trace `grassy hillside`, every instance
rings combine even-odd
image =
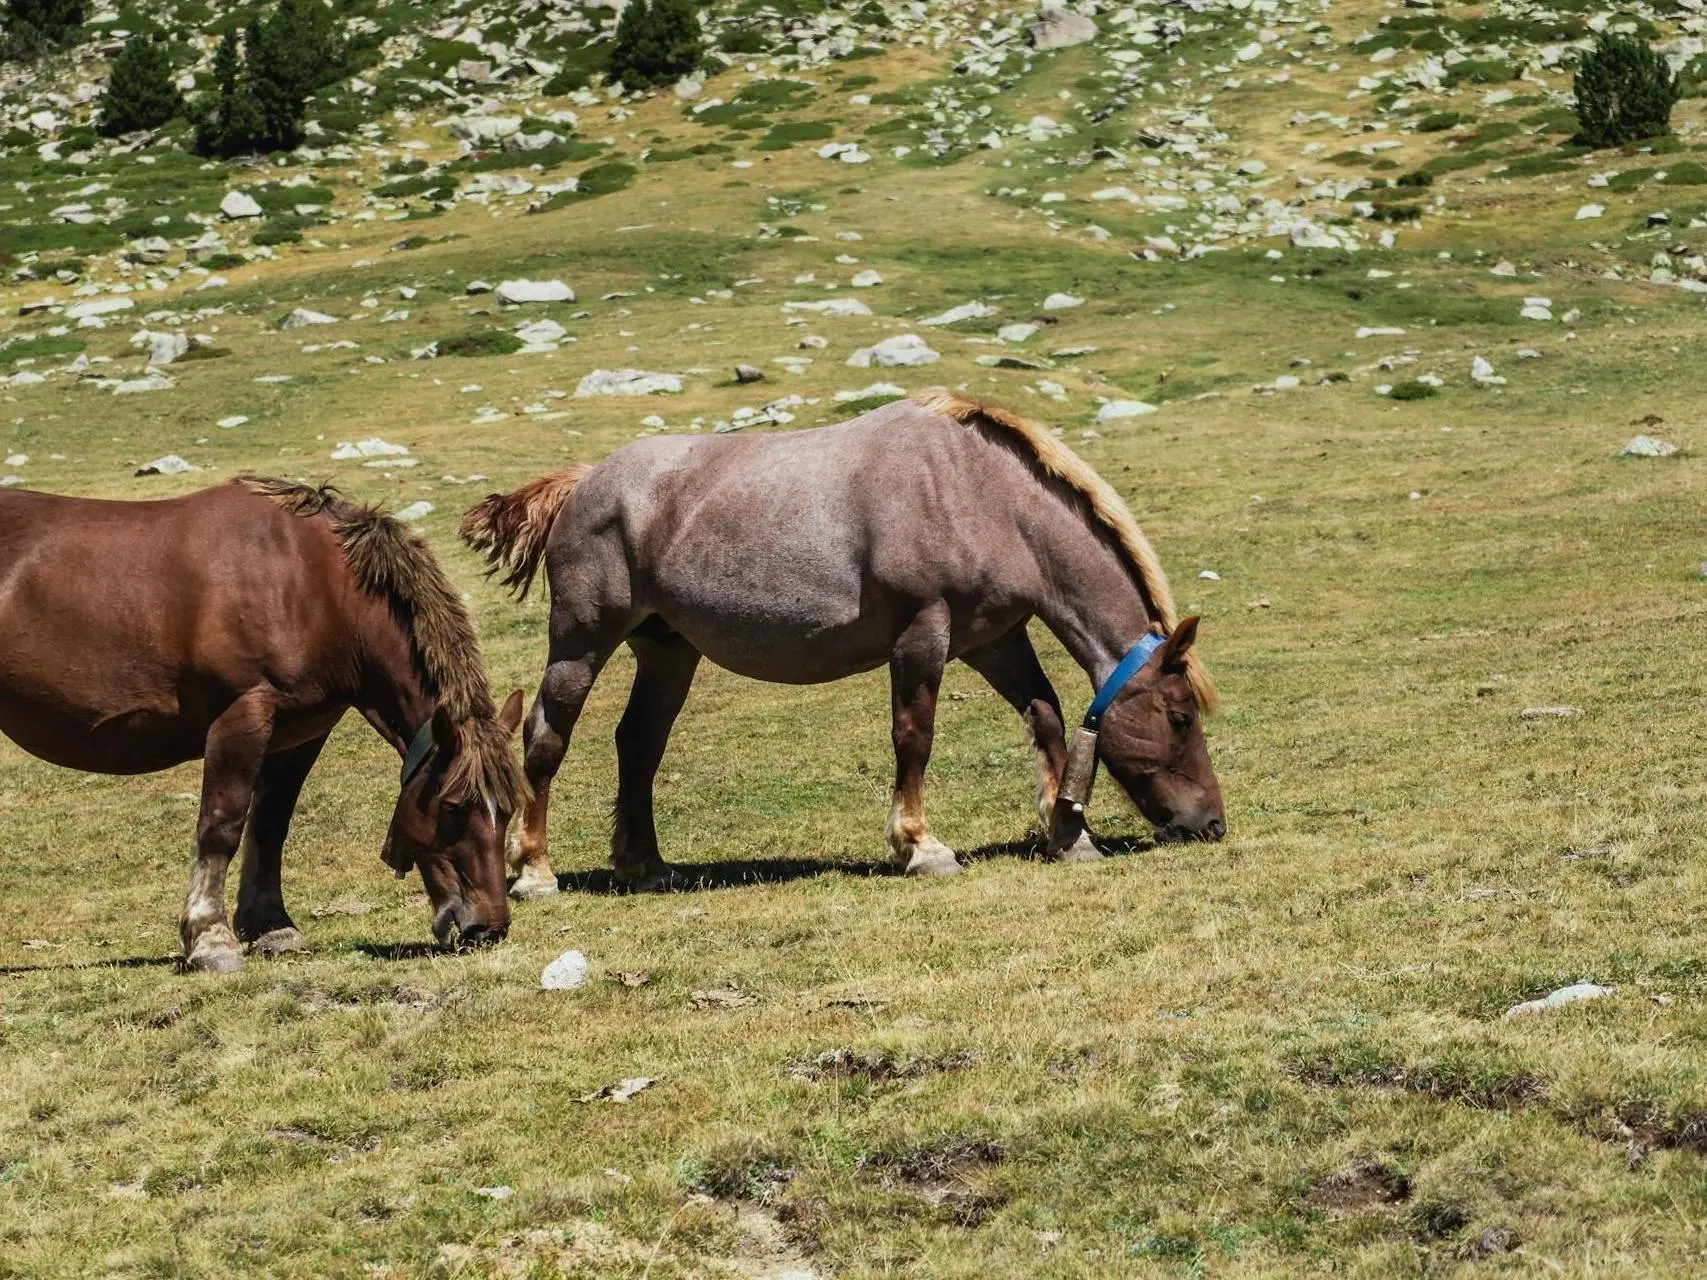
[[[0,1275],[1134,1276],[1691,1273],[1701,1267],[1706,1139],[1698,641],[1703,610],[1699,394],[1707,135],[1698,98],[1679,103],[1672,138],[1622,152],[1574,148],[1568,63],[1606,13],[1561,6],[1335,4],[1103,9],[1094,42],[1038,54],[1015,5],[714,8],[725,65],[692,97],[623,98],[563,70],[596,65],[608,12],[565,5],[342,5],[372,57],[315,107],[322,133],[293,155],[213,165],[181,151],[184,135],[97,141],[75,86],[102,78],[113,35],[7,75],[0,173],[0,479],[63,493],[157,498],[256,469],[325,480],[412,514],[471,598],[496,686],[533,688],[544,655],[544,605],[503,599],[453,537],[457,515],[482,494],[653,432],[800,429],[939,383],[1050,421],[1124,495],[1160,552],[1225,698],[1209,737],[1229,806],[1224,845],[1160,848],[1105,784],[1093,816],[1115,856],[1089,869],[1035,861],[1029,754],[1018,721],[969,670],[949,671],[927,799],[934,830],[970,863],[952,882],[906,883],[885,872],[890,732],[884,679],[786,690],[703,669],[659,779],[660,839],[704,884],[675,896],[614,896],[605,859],[626,654],[598,684],[558,786],[551,834],[566,893],[518,907],[509,942],[473,956],[434,954],[419,881],[394,881],[379,860],[396,766],[365,725],[346,724],[310,780],[286,857],[286,891],[316,954],[213,981],[173,967],[197,768],[127,779],[72,775],[0,746]],[[226,6],[121,8],[106,30],[192,32],[201,77]],[[586,374],[628,368],[676,375],[679,394],[577,397]],[[527,152],[463,143],[452,126],[498,116],[557,139]],[[1609,17],[1666,44],[1694,37],[1692,10],[1633,6]],[[923,367],[849,367],[854,352],[910,333],[941,357]],[[1507,1008],[1584,979],[1616,989],[1599,1001],[1507,1021]],[[577,994],[537,991],[539,969],[571,946],[589,955],[594,979]],[[575,300],[507,306],[476,283],[561,279]],[[1086,680],[1040,635],[1063,699],[1082,707]],[[1670,458],[1619,457],[1638,432],[1681,446]],[[486,85],[454,78],[466,58],[519,68]],[[657,1080],[624,1104],[587,1096],[634,1076]],[[262,217],[222,218],[228,192],[252,193]],[[187,353],[148,372],[157,336]],[[135,476],[169,454],[194,472]],[[870,315],[791,309],[857,300]],[[989,314],[925,324],[970,301]],[[130,301],[84,324],[77,306]],[[406,454],[342,449],[376,437]]]

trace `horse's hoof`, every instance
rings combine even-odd
[[[914,845],[903,867],[903,874],[907,876],[946,876],[958,873],[963,869],[957,860],[953,850],[934,838],[928,837]]]
[[[557,895],[560,891],[555,875],[548,872],[538,872],[530,868],[523,870],[509,890],[510,898],[519,901],[539,899]]]
[[[680,891],[689,887],[689,879],[674,867],[661,862],[635,871],[628,871],[618,868],[615,874],[631,893],[666,893]]]
[[[226,974],[238,972],[244,965],[242,954],[233,946],[223,945],[197,946],[184,961],[185,969],[192,971]]]
[[[268,958],[294,954],[307,954],[310,949],[306,941],[297,929],[291,926],[285,926],[268,931],[255,939],[250,945],[250,954]]]
[[[1104,860],[1104,855],[1097,849],[1088,832],[1081,831],[1072,843],[1058,848],[1052,845],[1046,855],[1049,860],[1065,863],[1092,863]]]

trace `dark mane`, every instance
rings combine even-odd
[[[428,546],[401,522],[374,507],[350,501],[330,485],[313,486],[271,477],[244,475],[235,481],[301,518],[325,518],[338,540],[350,571],[364,591],[387,600],[398,623],[409,637],[417,674],[462,731],[463,748],[446,773],[445,796],[454,801],[476,798],[495,803],[508,814],[518,811],[526,801],[526,784],[503,729],[498,725],[474,627],[465,606]]]

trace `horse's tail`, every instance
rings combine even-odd
[[[539,569],[554,522],[574,489],[591,467],[579,465],[532,481],[511,492],[491,494],[463,516],[458,531],[466,544],[485,555],[488,562],[488,575],[503,572],[502,582],[519,598],[525,597]]]

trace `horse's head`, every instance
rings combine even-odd
[[[1195,615],[1181,620],[1168,638],[1114,700],[1101,719],[1097,742],[1098,754],[1112,776],[1156,830],[1158,841],[1220,840],[1226,831],[1222,795],[1207,751],[1198,699],[1188,675],[1186,657],[1194,641],[1199,619]]]
[[[432,747],[423,762],[405,779],[399,795],[382,857],[400,877],[418,866],[430,900],[434,937],[447,946],[454,931],[461,946],[492,944],[506,936],[509,918],[504,850],[508,824],[522,787],[507,745],[522,717],[522,692],[515,690],[494,722],[457,724],[441,705],[432,717]],[[485,773],[514,774],[509,786],[495,786]],[[499,751],[502,759],[477,762],[472,755]],[[477,732],[488,740],[472,741]]]

